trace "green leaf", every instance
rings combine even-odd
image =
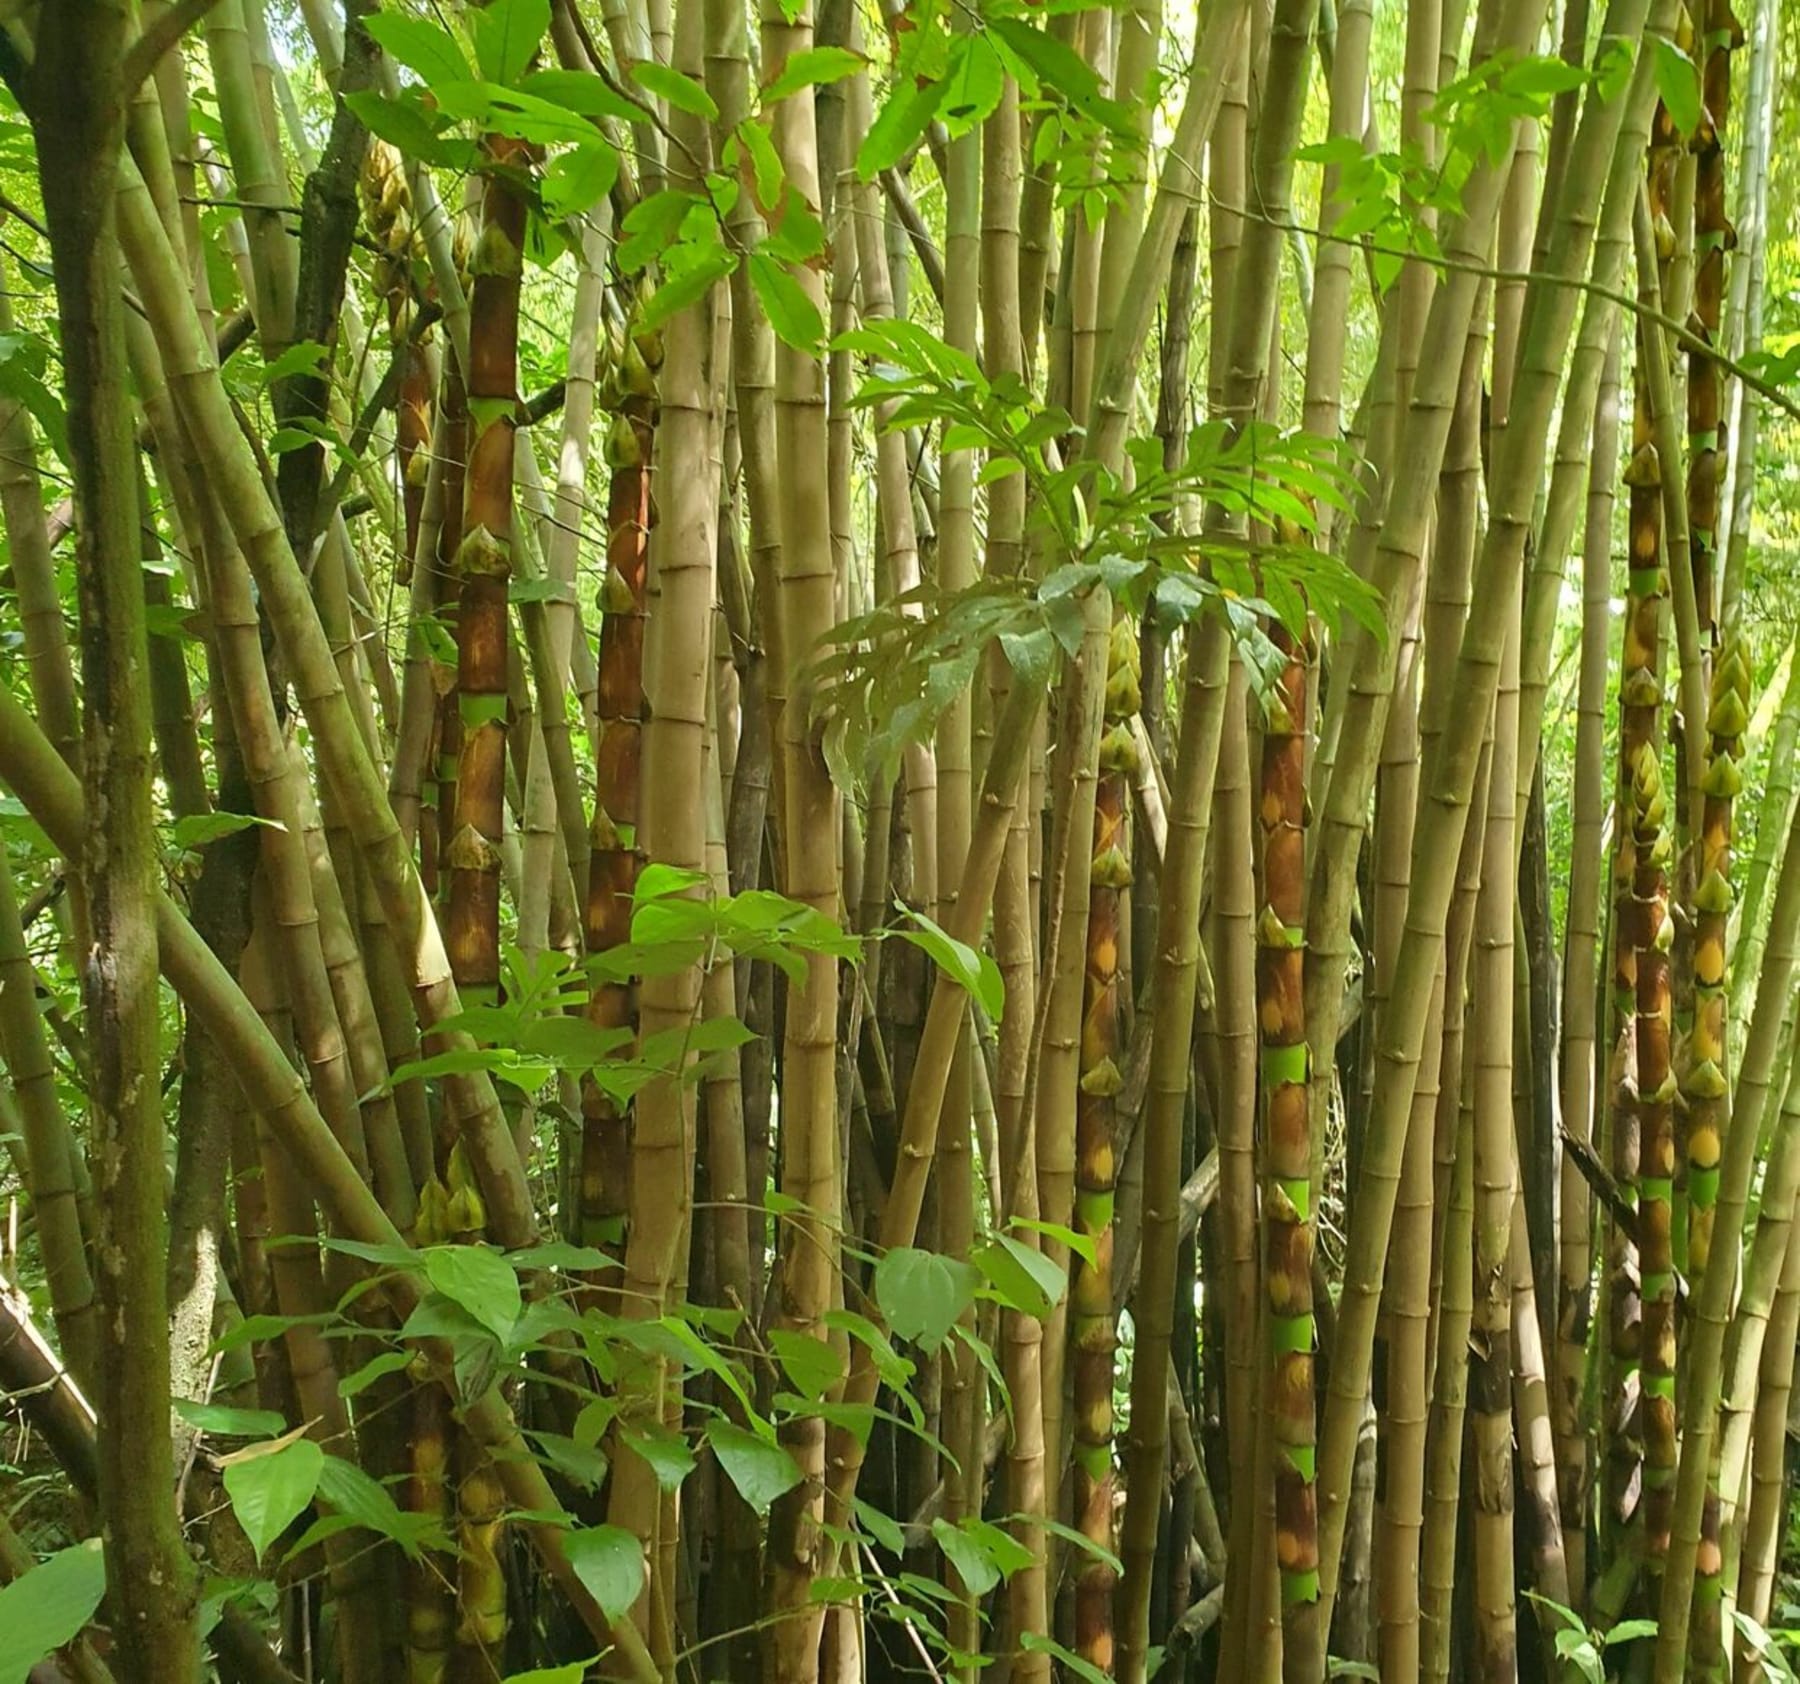
[[[835,1309],[825,1313],[824,1324],[835,1331],[841,1331],[869,1349],[883,1384],[896,1391],[902,1391],[915,1371],[915,1365],[897,1351],[886,1333],[866,1317],[848,1309]]]
[[[352,1373],[341,1379],[338,1386],[339,1395],[345,1399],[353,1398],[387,1375],[401,1371],[409,1366],[411,1359],[410,1352],[392,1351],[378,1354]]]
[[[1039,1319],[1046,1317],[1063,1296],[1067,1283],[1065,1272],[1039,1250],[1008,1235],[1000,1235],[975,1249],[973,1260],[1006,1306]]]
[[[509,87],[516,84],[528,68],[550,23],[550,0],[493,0],[468,14],[479,67],[485,78]]]
[[[69,455],[65,415],[62,403],[42,378],[49,357],[46,342],[37,335],[9,333],[0,336],[0,394],[22,405],[36,421],[57,454],[66,461]]]
[[[907,78],[898,79],[870,127],[857,153],[856,168],[864,182],[894,165],[919,141],[943,101],[948,83],[934,79],[921,85]]]
[[[661,325],[685,309],[699,304],[714,284],[734,271],[738,255],[720,244],[699,251],[676,269],[672,270],[643,307],[640,328],[647,331]],[[695,247],[680,248],[685,253],[695,253]]]
[[[1013,1217],[1008,1227],[1037,1233],[1055,1241],[1082,1259],[1090,1268],[1096,1264],[1096,1243],[1094,1237],[1058,1223],[1023,1217]]]
[[[789,1329],[776,1329],[770,1333],[770,1342],[784,1370],[797,1390],[812,1402],[819,1402],[843,1378],[844,1366],[840,1353],[829,1343]]]
[[[605,1479],[608,1463],[605,1453],[595,1445],[584,1445],[575,1439],[551,1432],[538,1431],[531,1434],[547,1462],[573,1484],[590,1491],[597,1491]]]
[[[898,929],[896,933],[922,950],[947,974],[974,997],[991,1020],[998,1022],[1003,1015],[1005,999],[1004,984],[997,965],[989,955],[981,954],[951,935],[927,915],[897,901],[896,905],[914,927]]]
[[[541,183],[541,193],[546,213],[557,218],[577,216],[592,208],[610,193],[618,175],[618,156],[610,144],[597,138],[554,157],[545,169]],[[516,586],[512,594],[517,599]]]
[[[320,375],[324,372],[330,353],[326,346],[314,341],[300,341],[288,347],[263,369],[261,380],[264,385],[271,385],[277,381],[299,375]]]
[[[1656,1636],[1660,1627],[1654,1619],[1638,1618],[1619,1621],[1607,1631],[1604,1638],[1604,1647]]]
[[[564,1539],[565,1548],[576,1575],[610,1619],[619,1620],[630,1613],[644,1587],[645,1575],[642,1546],[632,1534],[617,1526],[606,1525],[570,1531]]]
[[[1691,57],[1667,38],[1659,36],[1656,40],[1655,80],[1658,93],[1677,132],[1683,135],[1691,134],[1700,122],[1702,100],[1699,73]]]
[[[945,79],[941,110],[947,126],[953,134],[962,133],[987,118],[998,105],[1005,81],[1005,69],[993,45],[984,34],[969,33],[955,36],[949,72]]]
[[[1093,1559],[1102,1563],[1115,1575],[1123,1574],[1123,1562],[1111,1549],[1077,1529],[1051,1517],[1038,1517],[1045,1529]]]
[[[260,825],[280,831],[286,828],[277,821],[267,820],[253,814],[224,811],[215,811],[210,813],[185,815],[177,819],[171,827],[171,835],[175,846],[182,851],[196,850],[213,841]]]
[[[521,1314],[522,1297],[517,1274],[503,1255],[480,1245],[447,1245],[428,1248],[423,1253],[426,1275],[435,1290],[458,1306],[503,1343],[509,1338]]]
[[[364,19],[365,31],[395,60],[413,71],[434,91],[453,83],[471,79],[471,71],[460,47],[447,30],[423,18],[395,11],[382,11]]]
[[[295,1436],[270,1447],[259,1446],[225,1459],[222,1479],[233,1510],[260,1562],[268,1548],[311,1502],[318,1487],[325,1460],[323,1449],[311,1439]]]
[[[372,135],[391,143],[406,156],[443,167],[462,169],[471,167],[474,149],[472,141],[442,136],[443,121],[427,110],[416,87],[409,87],[392,99],[372,89],[354,90],[343,95],[344,102]]]
[[[969,1593],[979,1598],[995,1587],[1011,1569],[1003,1566],[994,1549],[990,1532],[1006,1537],[998,1528],[986,1528],[980,1534],[971,1529],[971,1522],[958,1526],[940,1518],[932,1522],[932,1533]],[[1016,1551],[1021,1548],[1009,1539]]]
[[[620,1267],[618,1261],[599,1248],[592,1246],[578,1246],[564,1242],[552,1241],[507,1254],[513,1267],[527,1270],[542,1269],[557,1269],[566,1272],[596,1272]]]
[[[590,72],[546,68],[527,75],[519,84],[519,91],[583,116],[610,118],[627,122],[642,122],[646,114],[643,108],[617,91],[598,75]]]
[[[98,1609],[105,1591],[106,1575],[101,1542],[95,1538],[58,1551],[24,1573],[0,1591],[0,1684],[24,1684],[33,1667],[79,1635]]]
[[[683,1435],[661,1427],[623,1428],[623,1439],[626,1445],[650,1467],[660,1488],[667,1493],[677,1490],[698,1463],[695,1455]]]
[[[1050,1654],[1087,1684],[1111,1684],[1107,1674],[1094,1664],[1046,1636],[1033,1632],[1025,1632],[1020,1634],[1020,1647],[1028,1651]]]
[[[981,1277],[970,1263],[914,1248],[896,1248],[886,1253],[877,1264],[873,1282],[875,1299],[895,1336],[915,1342],[928,1352],[936,1350],[964,1310],[970,1306]]]
[[[786,266],[761,250],[750,255],[748,274],[753,289],[776,335],[793,349],[816,354],[824,334],[824,323],[820,311]]]
[[[627,214],[621,224],[622,239],[617,252],[617,262],[626,273],[633,273],[658,258],[673,241],[694,200],[691,195],[672,189],[664,189],[639,201]]]
[[[804,88],[837,82],[865,68],[868,60],[847,48],[827,46],[807,49],[790,55],[778,75],[762,88],[760,98],[765,108],[799,92]]]
[[[648,93],[665,102],[673,108],[710,121],[718,118],[718,109],[713,99],[701,85],[677,70],[653,60],[642,60],[632,66],[631,77]]]
[[[906,1546],[905,1533],[900,1524],[880,1509],[858,1497],[853,1500],[855,1513],[869,1535],[878,1545],[896,1555],[903,1554]]]
[[[398,1543],[407,1555],[417,1557],[420,1541],[428,1535],[445,1542],[441,1526],[423,1515],[402,1512],[386,1488],[360,1467],[340,1456],[327,1456],[320,1467],[316,1496],[346,1522]]]
[[[597,1664],[598,1657],[591,1657],[587,1660],[574,1662],[562,1666],[534,1669],[527,1672],[510,1674],[502,1684],[582,1684],[590,1669]]]
[[[785,173],[768,129],[763,123],[747,118],[735,131],[750,160],[758,205],[765,214],[775,209],[780,204]]]
[[[282,1434],[287,1428],[286,1417],[275,1411],[239,1409],[176,1398],[172,1400],[174,1412],[183,1420],[203,1433],[228,1437],[266,1438]]]
[[[586,143],[594,137],[591,120],[522,89],[510,89],[495,83],[470,81],[435,90],[437,102],[447,115],[489,130],[539,144]]]
[[[716,1420],[707,1428],[707,1439],[724,1472],[747,1503],[760,1515],[766,1515],[775,1500],[801,1482],[802,1472],[784,1448],[729,1423]]]
[[[628,1029],[600,1027],[583,1019],[570,1016],[544,1017],[526,1025],[518,1035],[517,1050],[525,1054],[552,1060],[558,1067],[579,1074],[599,1065],[631,1043],[632,1035]]]

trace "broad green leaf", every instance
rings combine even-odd
[[[176,1398],[172,1400],[174,1412],[183,1420],[203,1433],[228,1437],[266,1438],[282,1434],[287,1429],[287,1420],[277,1411],[239,1409]]]
[[[546,1462],[572,1483],[590,1491],[598,1490],[605,1478],[608,1465],[606,1455],[596,1445],[584,1445],[573,1438],[551,1432],[537,1431],[530,1435],[542,1452]]]
[[[20,333],[0,334],[0,393],[25,407],[59,456],[67,461],[69,454],[66,419],[62,403],[43,379],[48,357],[47,345],[39,336]]]
[[[181,851],[196,850],[215,840],[258,826],[281,830],[286,828],[277,821],[263,819],[253,814],[223,811],[182,815],[171,826],[172,841]]]
[[[550,0],[493,0],[468,14],[478,62],[483,77],[506,86],[516,85],[531,63],[550,23]]]
[[[1658,36],[1656,40],[1655,78],[1658,93],[1678,134],[1685,136],[1693,132],[1701,118],[1702,98],[1699,73],[1693,59],[1667,38]]]
[[[758,208],[766,215],[780,203],[785,174],[768,129],[764,124],[753,119],[745,119],[735,132],[750,161]]]
[[[597,137],[591,141],[559,154],[546,167],[541,182],[541,192],[546,212],[553,217],[572,217],[585,213],[610,193],[618,175],[618,157],[611,145]],[[514,600],[520,599],[516,585],[510,593]]]
[[[932,1522],[932,1532],[947,1560],[956,1571],[966,1591],[978,1598],[994,1588],[1002,1578],[1001,1567],[987,1548],[984,1540],[978,1540],[957,1526],[940,1518]]]
[[[321,375],[331,353],[326,346],[315,341],[300,341],[288,347],[263,369],[261,381],[266,385],[298,375]]]
[[[423,1251],[426,1274],[435,1290],[457,1305],[503,1343],[511,1336],[522,1310],[522,1297],[517,1274],[505,1257],[483,1245],[438,1245]]]
[[[681,1434],[659,1427],[623,1428],[623,1438],[626,1445],[650,1467],[661,1489],[666,1492],[676,1491],[698,1462],[691,1448]]]
[[[1061,1299],[1068,1284],[1063,1270],[1039,1250],[1009,1235],[999,1235],[974,1250],[973,1259],[1005,1306],[1042,1320]]]
[[[592,1657],[587,1660],[574,1662],[562,1666],[534,1669],[530,1671],[508,1675],[502,1684],[582,1684],[590,1669],[597,1664],[598,1657]]]
[[[823,1320],[827,1327],[844,1332],[870,1349],[878,1373],[883,1383],[896,1392],[903,1390],[915,1371],[914,1364],[896,1350],[886,1333],[867,1318],[854,1311],[835,1309],[827,1312]]]
[[[992,114],[998,104],[1005,83],[1005,69],[993,45],[984,34],[970,33],[956,36],[953,46],[950,70],[945,79],[941,112],[952,134],[962,133]]]
[[[619,1261],[597,1247],[575,1245],[558,1241],[551,1241],[508,1254],[508,1260],[514,1267],[527,1270],[540,1269],[555,1269],[572,1273],[591,1273],[620,1267]]]
[[[310,1439],[296,1435],[268,1447],[258,1446],[224,1459],[222,1481],[234,1512],[260,1562],[269,1547],[308,1506],[316,1493],[326,1457],[320,1446]]]
[[[1656,1636],[1659,1628],[1654,1619],[1638,1618],[1619,1621],[1606,1632],[1604,1642],[1606,1647]]]
[[[761,250],[750,255],[748,274],[753,289],[776,335],[785,343],[797,350],[816,353],[824,334],[823,319],[817,307],[786,266]]]
[[[981,1276],[970,1263],[914,1248],[897,1248],[886,1253],[877,1264],[873,1282],[875,1299],[895,1336],[916,1343],[928,1352],[936,1350],[960,1315],[971,1304]]]
[[[416,87],[409,87],[393,99],[371,89],[354,90],[343,95],[344,102],[372,134],[394,145],[407,156],[445,168],[469,168],[474,159],[474,142],[442,134],[443,120],[427,110]]]
[[[642,1592],[645,1576],[642,1544],[632,1534],[616,1526],[606,1525],[569,1531],[563,1543],[576,1575],[611,1620],[626,1617]]]
[[[896,933],[920,948],[947,974],[974,997],[990,1020],[997,1022],[1003,1017],[1005,999],[1004,982],[996,964],[990,956],[981,954],[946,931],[927,915],[901,902],[895,903],[913,927],[900,927]]]
[[[721,1467],[743,1498],[760,1515],[767,1514],[774,1501],[800,1482],[803,1474],[785,1448],[728,1423],[717,1419],[707,1428],[707,1439]]]
[[[633,1036],[628,1029],[605,1028],[574,1016],[543,1017],[524,1026],[518,1037],[518,1049],[521,1053],[551,1060],[560,1068],[579,1073],[592,1068],[629,1046]]]
[[[460,47],[447,30],[421,17],[396,11],[381,11],[364,19],[365,31],[396,61],[414,71],[434,92],[454,82],[470,80],[471,71]]]
[[[830,84],[852,75],[865,68],[867,60],[847,48],[827,46],[807,49],[789,55],[778,75],[761,89],[761,102],[767,107],[808,87]]]
[[[692,195],[673,189],[665,189],[641,199],[627,214],[621,224],[622,239],[616,254],[618,265],[625,273],[634,273],[662,256],[665,249],[672,244],[694,201]],[[641,905],[645,897],[641,883],[634,896],[634,903]],[[659,868],[653,864],[645,869],[646,876]],[[694,875],[703,880],[703,873]]]
[[[1079,1530],[1053,1518],[1040,1517],[1041,1523],[1048,1531],[1094,1559],[1103,1563],[1114,1574],[1122,1574],[1124,1570],[1121,1559],[1111,1550]]]
[[[531,73],[520,82],[519,90],[551,104],[585,116],[610,118],[627,122],[642,121],[645,115],[643,108],[615,90],[600,76],[591,72],[556,69],[546,69]]]
[[[673,68],[653,60],[642,60],[631,67],[631,78],[646,91],[674,108],[710,121],[718,118],[718,109],[713,99],[700,84]]]
[[[844,1366],[840,1353],[829,1343],[789,1329],[775,1329],[769,1336],[771,1345],[783,1368],[796,1389],[810,1401],[819,1402],[843,1378]]]
[[[409,1367],[412,1354],[402,1351],[381,1352],[356,1370],[339,1381],[338,1390],[341,1397],[349,1399],[359,1395],[381,1379]]]
[[[594,137],[591,120],[522,89],[509,89],[496,83],[470,81],[435,90],[437,102],[446,114],[485,129],[544,145],[563,143],[584,144]]]
[[[1096,1258],[1096,1242],[1092,1235],[1081,1233],[1063,1224],[1023,1217],[1013,1217],[1008,1225],[1012,1228],[1034,1232],[1053,1240],[1080,1257],[1088,1266],[1094,1267]]]
[[[643,307],[641,322],[646,331],[661,325],[685,309],[698,304],[711,288],[735,269],[738,259],[736,253],[719,244],[695,254],[677,270],[668,274]],[[690,253],[694,248],[681,248]]]
[[[105,1591],[106,1575],[100,1539],[95,1538],[58,1551],[0,1590],[0,1684],[25,1684],[32,1667],[78,1636],[97,1611]]]
[[[1035,1632],[1025,1632],[1020,1635],[1020,1646],[1027,1651],[1050,1654],[1086,1684],[1111,1684],[1107,1673],[1089,1661],[1051,1639]]]
[[[854,1510],[864,1528],[875,1542],[897,1556],[903,1554],[906,1546],[904,1530],[898,1522],[877,1507],[859,1497],[854,1499]]]
[[[327,1456],[320,1467],[316,1497],[352,1525],[368,1530],[399,1544],[407,1555],[416,1557],[421,1538],[435,1534],[439,1541],[445,1541],[441,1527],[425,1516],[402,1511],[386,1488],[360,1467],[341,1457]]]
[[[859,147],[856,163],[859,176],[866,181],[898,163],[920,140],[943,100],[948,83],[938,79],[921,84],[899,77]]]

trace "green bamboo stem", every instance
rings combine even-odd
[[[445,952],[408,849],[385,797],[382,777],[362,739],[309,592],[247,443],[238,429],[210,352],[205,347],[173,253],[135,172],[126,168],[120,195],[121,238],[145,303],[176,401],[210,467],[219,500],[252,568],[314,735],[328,780],[335,786],[388,918],[422,1021],[428,1026],[461,1008]],[[497,1237],[512,1245],[529,1243],[537,1228],[521,1165],[489,1080],[480,1075],[452,1077],[447,1085],[459,1129],[479,1176]]]
[[[1800,922],[1800,850],[1789,837],[1784,853],[1771,921],[1770,941],[1758,980],[1756,1000],[1736,1066],[1729,1120],[1724,1130],[1714,1221],[1714,1233],[1733,1237],[1733,1244],[1715,1248],[1697,1282],[1689,1304],[1688,1391],[1672,1539],[1658,1641],[1659,1665],[1665,1670],[1679,1658],[1671,1648],[1665,1657],[1662,1632],[1672,1625],[1685,1629],[1716,1429],[1716,1402],[1731,1305],[1738,1283],[1741,1228],[1760,1147],[1761,1121],[1770,1090],[1794,962],[1794,931]]]
[[[1392,453],[1378,448],[1375,460],[1388,491],[1386,499],[1366,502],[1349,541],[1349,563],[1378,587],[1393,619],[1404,607],[1420,564],[1461,373],[1461,355],[1509,171],[1509,158],[1482,160],[1463,187],[1463,213],[1443,235],[1443,249],[1455,264],[1434,292],[1424,326],[1412,399],[1396,420]],[[1322,828],[1313,855],[1306,921],[1309,951],[1307,1018],[1315,1076],[1322,1081],[1335,1046],[1356,864],[1399,657],[1399,639],[1363,639],[1351,660],[1329,779],[1317,804]],[[1542,12],[1529,1],[1493,8],[1486,32],[1478,31],[1478,54],[1527,49],[1537,34]],[[1577,247],[1566,255],[1585,267],[1591,223],[1563,243]],[[1336,1573],[1335,1563],[1326,1562],[1328,1580]]]
[[[1572,843],[1563,982],[1560,1096],[1563,1125],[1576,1139],[1597,1143],[1603,1098],[1596,1090],[1596,1007],[1602,951],[1601,884],[1606,675],[1611,607],[1611,533],[1618,440],[1619,331],[1615,324],[1593,419],[1582,574],[1583,586]],[[1552,1412],[1557,1445],[1557,1480],[1564,1525],[1564,1549],[1574,1607],[1585,1604],[1587,1513],[1592,1474],[1589,1439],[1581,1415],[1592,1314],[1593,1221],[1591,1195],[1571,1153],[1564,1153],[1560,1187],[1559,1284]]]
[[[57,1097],[55,1072],[36,997],[36,983],[10,868],[0,860],[0,1049],[18,1108],[31,1199],[47,1288],[65,1362],[83,1390],[92,1393],[97,1380],[98,1338],[95,1286],[85,1247],[76,1165],[79,1147]]]
[[[147,1684],[185,1684],[199,1671],[198,1580],[184,1545],[173,1493],[166,1280],[167,1228],[157,989],[157,875],[144,598],[140,572],[132,422],[121,288],[116,187],[124,135],[123,59],[134,21],[128,4],[60,9],[39,21],[35,73],[59,94],[34,113],[40,153],[59,162],[41,184],[55,283],[75,498],[87,817],[68,852],[86,892],[92,950],[83,956],[83,994],[91,1053],[99,1345],[96,1393],[99,1507],[117,1658],[123,1670]]]
[[[308,1178],[321,1206],[347,1236],[383,1248],[403,1243],[400,1235],[338,1146],[280,1045],[171,899],[159,893],[156,903],[158,953],[164,974],[208,1032],[228,1051],[251,1103]],[[78,784],[29,715],[6,693],[0,690],[0,773],[60,849],[71,850],[84,828],[83,804]],[[621,1668],[634,1684],[655,1684],[660,1675],[631,1623],[611,1621],[582,1582],[567,1554],[562,1525],[535,1517],[524,1524],[545,1570],[592,1635],[617,1647]],[[504,1476],[512,1505],[536,1516],[557,1511],[557,1502],[538,1463],[528,1452],[500,1391],[491,1389],[464,1409],[464,1426],[491,1451]],[[417,1306],[415,1278],[399,1271],[383,1282],[392,1305],[403,1316]],[[426,1352],[448,1372],[448,1354],[428,1346]]]
[[[783,1228],[781,1325],[803,1337],[824,1338],[822,1318],[831,1303],[841,1179],[838,1169],[836,1068],[837,960],[811,954],[803,983],[789,992],[784,1038],[782,1100],[783,1190],[798,1206]],[[821,370],[815,359],[783,343],[776,351],[774,408],[781,550],[777,613],[782,617],[786,694],[793,694],[800,670],[838,615],[825,490],[826,432]],[[810,1600],[816,1556],[811,1540],[820,1519],[827,1471],[825,1422],[800,1416],[781,1429],[784,1443],[805,1477],[773,1512],[767,1562],[768,1610],[779,1618],[771,1636],[775,1684],[810,1684],[817,1676],[821,1610]],[[783,709],[785,892],[832,917],[838,903],[840,801],[806,719],[799,709]],[[819,143],[812,98],[807,94],[780,100],[772,111],[772,139],[790,185],[808,205],[821,206]],[[813,44],[814,11],[808,3],[792,13],[769,5],[761,8],[762,70],[766,77]],[[802,264],[792,274],[823,320],[826,304],[823,276]]]
[[[1177,763],[1171,789],[1170,836],[1164,856],[1156,972],[1152,995],[1153,1031],[1145,1161],[1145,1190],[1127,1462],[1127,1503],[1119,1544],[1125,1570],[1118,1616],[1121,1679],[1141,1684],[1147,1660],[1150,1584],[1167,1451],[1167,1408],[1157,1408],[1149,1388],[1153,1383],[1168,1393],[1177,1271],[1181,1127],[1191,1063],[1189,1053],[1199,968],[1199,921],[1207,829],[1226,713],[1234,695],[1229,684],[1229,639],[1222,627],[1208,620],[1189,636]]]
[[[1517,597],[1492,605],[1508,625],[1496,695],[1482,877],[1476,910],[1472,1040],[1474,1197],[1473,1306],[1469,1376],[1470,1446],[1474,1456],[1473,1505],[1475,1671],[1494,1684],[1513,1676],[1516,1666],[1516,1628],[1513,1562],[1512,1282],[1507,1262],[1517,1196],[1513,1126],[1514,914],[1516,875],[1504,867],[1513,857],[1513,790],[1517,737]]]
[[[1327,1402],[1322,1421],[1320,1469],[1322,1615],[1328,1618],[1346,1516],[1345,1504],[1362,1410],[1397,1176],[1441,935],[1477,761],[1484,716],[1496,686],[1507,616],[1473,615],[1463,639],[1442,737],[1415,839],[1412,893],[1391,996],[1393,1025],[1381,1035],[1378,1053],[1391,1077],[1375,1095],[1354,1199],[1348,1260]],[[1522,563],[1546,433],[1573,318],[1573,297],[1554,278],[1586,268],[1603,169],[1617,153],[1624,107],[1646,104],[1652,87],[1640,64],[1629,98],[1583,108],[1569,181],[1583,184],[1564,211],[1546,268],[1527,295],[1510,424],[1496,444],[1489,524],[1476,567],[1473,601],[1503,602]]]

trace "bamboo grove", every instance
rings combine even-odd
[[[1800,414],[1794,17],[1762,0],[989,0],[16,0],[0,6],[0,1061],[0,1680],[252,1684],[859,1684],[865,1680],[1791,1680],[1800,1615],[1800,1058],[1800,659],[1792,457]]]

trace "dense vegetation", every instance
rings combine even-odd
[[[1797,16],[1765,0],[1208,0],[465,0],[0,0],[0,1062],[0,1684],[535,1684],[1014,1680],[1793,1680],[1800,1640],[1800,1057],[1800,657]]]

